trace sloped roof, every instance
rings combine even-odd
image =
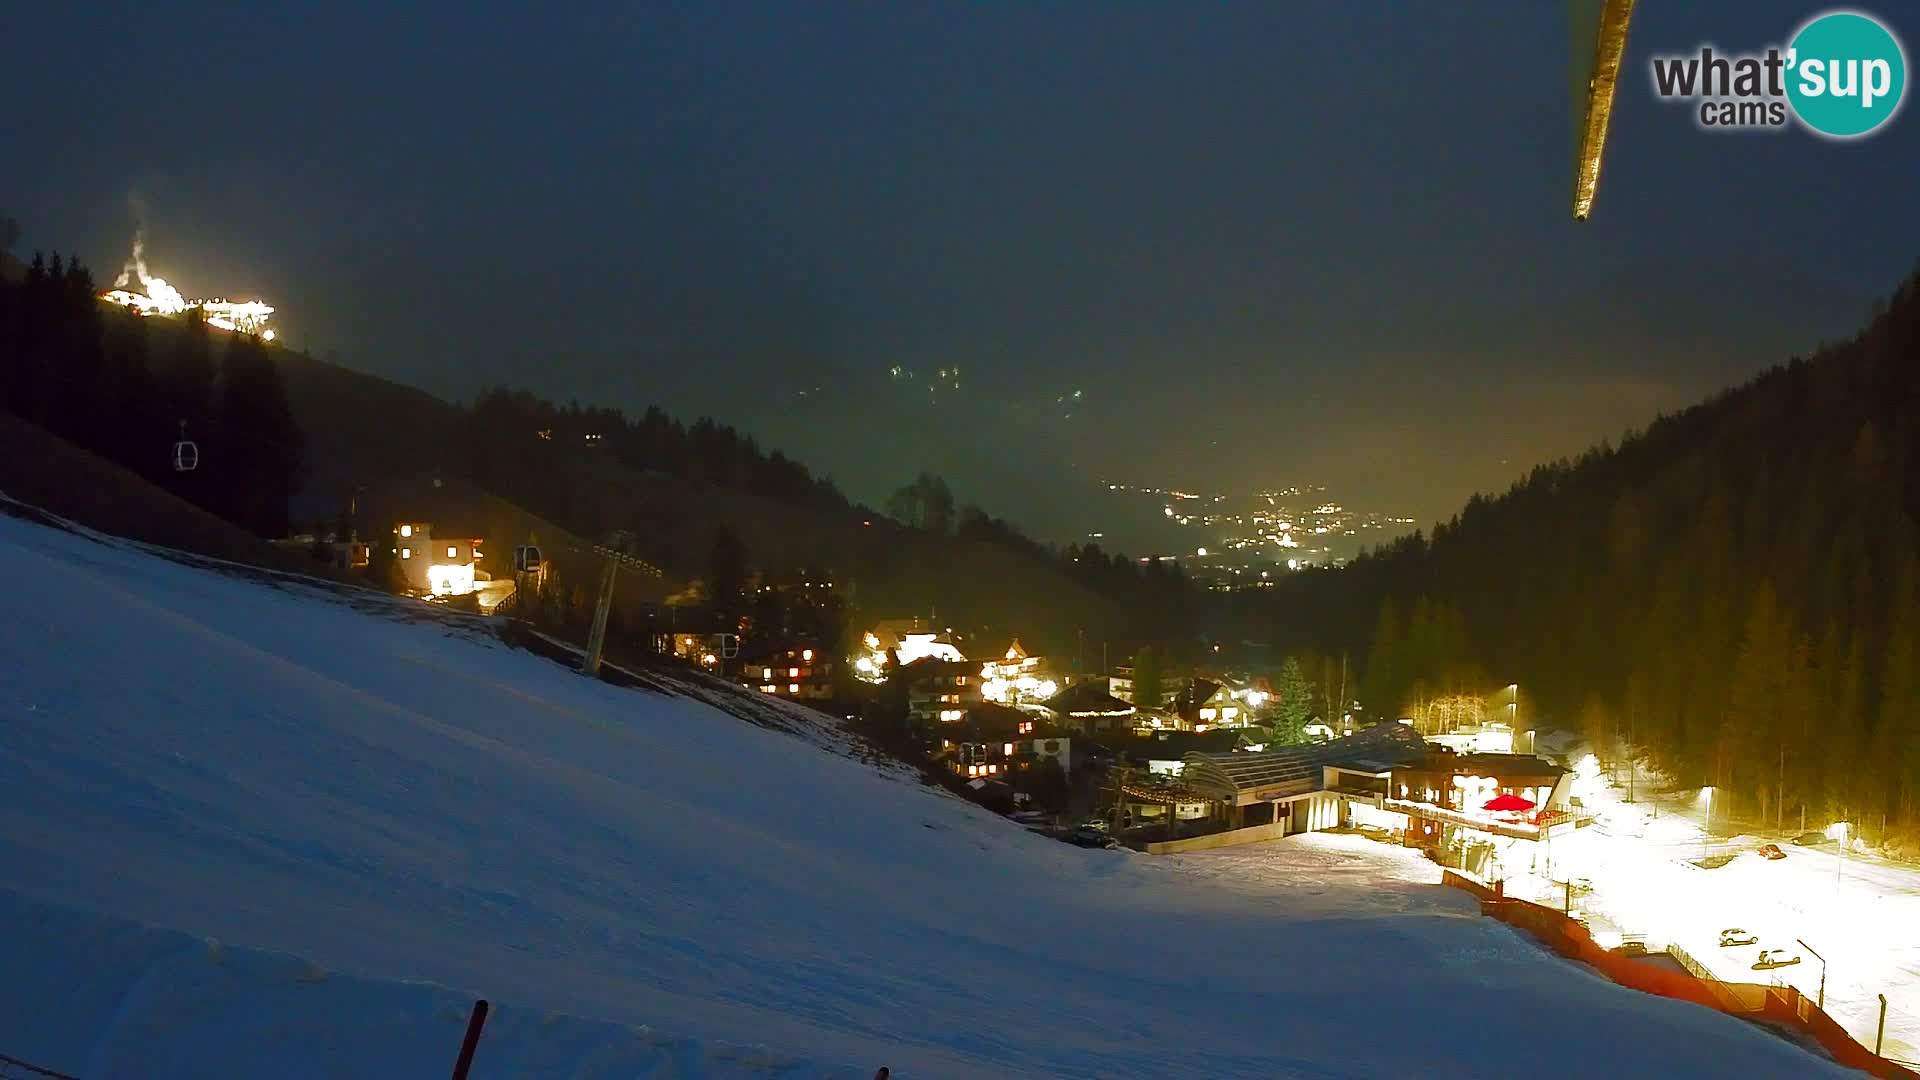
[[[1186,718],[1193,719],[1196,710],[1221,690],[1223,684],[1203,678],[1195,678],[1185,687],[1173,696],[1170,707]]]
[[[1159,732],[1143,736],[1118,736],[1100,740],[1102,745],[1135,761],[1158,760],[1189,760],[1196,755],[1226,757],[1246,756],[1229,753],[1243,735],[1239,730],[1219,729],[1206,732]]]
[[[1101,687],[1097,680],[1089,680],[1074,684],[1046,700],[1045,707],[1061,714],[1130,714],[1136,710],[1133,705],[1112,695]]]
[[[1397,765],[1417,762],[1427,757],[1428,745],[1409,725],[1385,723],[1328,743],[1292,746],[1259,753],[1188,753],[1183,778],[1187,784],[1223,800],[1258,791],[1264,797],[1284,797],[1318,789],[1324,766],[1347,766],[1378,772]]]

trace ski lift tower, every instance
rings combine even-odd
[[[617,573],[621,566],[659,577],[659,569],[631,554],[633,535],[625,530],[616,530],[609,534],[605,542],[590,549],[603,560],[602,576],[582,670],[587,675],[597,677],[602,664],[606,627],[610,612]]]

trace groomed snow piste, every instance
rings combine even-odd
[[[0,668],[0,1052],[83,1077],[445,1076],[473,996],[496,1003],[474,1076],[867,1076],[884,1063],[898,1076],[1265,1077],[1812,1076],[1839,1071],[1761,1030],[1709,1011],[1637,994],[1538,951],[1400,852],[1348,838],[1318,837],[1167,859],[1071,848],[831,750],[685,700],[593,682],[476,632],[312,589],[208,572],[114,543],[0,516],[0,562],[10,571]]]

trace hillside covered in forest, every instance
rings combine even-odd
[[[616,629],[648,630],[732,627],[748,614],[749,590],[832,583],[838,605],[848,617],[928,616],[964,632],[1020,638],[1059,655],[1126,655],[1136,644],[1190,642],[1197,596],[1178,568],[1087,549],[1054,550],[952,493],[941,479],[902,466],[904,483],[881,512],[857,503],[801,463],[710,417],[684,423],[653,407],[632,418],[615,409],[549,402],[524,391],[476,386],[472,401],[459,403],[251,336],[212,329],[193,309],[178,317],[145,318],[101,301],[93,274],[76,260],[36,255],[17,280],[0,279],[0,409],[161,489],[259,537],[379,535],[400,519],[434,519],[490,536],[497,545],[537,542],[549,553],[551,593],[572,609],[582,608],[599,572],[591,548],[619,529],[656,576],[624,578],[615,612]],[[67,493],[51,490],[57,510],[86,515]]]
[[[1714,785],[1731,796],[1736,813],[1781,821],[1852,819],[1868,831],[1913,824],[1920,794],[1920,549],[1920,274],[1906,280],[1855,337],[1788,360],[1740,386],[1574,459],[1541,465],[1502,496],[1474,498],[1451,520],[1368,555],[1346,569],[1299,575],[1257,612],[1298,644],[1364,657],[1363,705],[1399,715],[1438,695],[1520,683],[1531,715],[1585,728],[1600,744],[1626,747],[1685,783]]]

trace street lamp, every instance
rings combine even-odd
[[[1848,822],[1835,822],[1827,831],[1829,836],[1839,841],[1839,849],[1836,853],[1836,899],[1841,886],[1841,872],[1847,850],[1847,842]]]
[[[1702,787],[1698,798],[1706,803],[1706,821],[1703,828],[1702,843],[1702,858],[1707,858],[1713,820],[1713,807],[1716,788],[1710,785]]]
[[[1817,998],[1817,1005],[1824,1010],[1824,990],[1826,979],[1827,963],[1823,957],[1803,940],[1796,938],[1797,942],[1808,952],[1821,962],[1822,967]]]

